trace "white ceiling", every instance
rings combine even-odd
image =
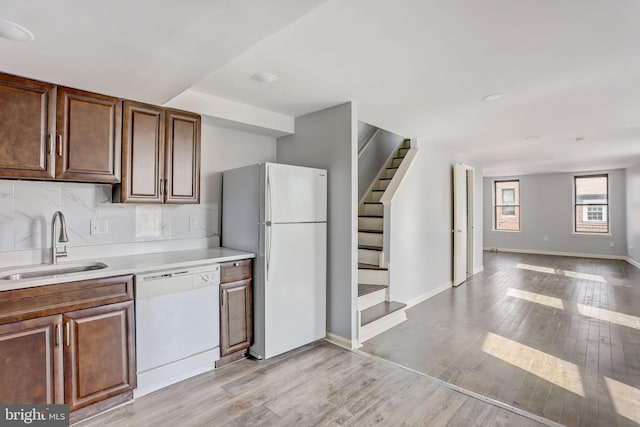
[[[2,0],[1,18],[18,22],[36,33],[36,41],[24,45],[0,40],[0,70],[157,103],[164,103],[187,88],[288,115],[296,116],[354,99],[358,105],[359,119],[409,137],[415,137],[465,155],[484,166],[485,175],[495,175],[618,168],[640,162],[640,3],[636,0],[483,0],[343,0],[197,1],[169,2],[162,0],[92,2],[77,0],[19,2]],[[272,72],[278,76],[278,82],[264,86],[249,79],[257,71]],[[501,92],[505,98],[492,102],[482,101],[483,95]],[[535,134],[540,139],[529,141],[524,139]]]

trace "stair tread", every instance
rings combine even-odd
[[[382,251],[383,249],[382,247],[369,245],[358,245],[358,248],[361,249],[377,251]]]
[[[398,169],[398,167],[388,167],[385,169]]]
[[[383,234],[383,232],[382,230],[372,229],[358,229],[358,232],[366,233]]]
[[[375,292],[386,289],[388,287],[387,285],[365,284],[358,284],[358,297],[366,295]]]
[[[402,159],[406,158],[404,156],[400,156],[398,157],[393,157],[393,160]]]
[[[389,269],[385,267],[381,267],[377,265],[373,264],[362,263],[358,263],[358,268],[360,269],[379,270],[383,270],[385,271]]]
[[[373,189],[370,191],[375,192],[383,192],[386,190],[380,189]]]
[[[383,178],[379,178],[379,180],[389,180],[393,179],[389,177],[385,177]]]
[[[402,309],[406,307],[406,304],[393,301],[385,301],[375,305],[366,309],[361,312],[361,326],[365,326],[385,316],[395,312]]]
[[[365,201],[364,204],[375,204],[379,205],[383,204],[381,202],[377,202]]]

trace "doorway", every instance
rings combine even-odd
[[[473,213],[474,199],[474,171],[473,167],[462,164],[454,164],[453,173],[453,225],[452,229],[453,241],[453,286],[458,286],[466,281],[466,279],[472,275],[474,270],[474,241],[473,237],[474,231]]]

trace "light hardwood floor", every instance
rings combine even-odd
[[[182,382],[137,399],[129,403],[74,425],[81,427],[106,426],[128,427],[165,426],[177,427],[188,426],[366,426],[537,426],[536,422],[440,385],[433,380],[410,371],[321,341],[266,361],[245,360]]]
[[[458,288],[448,290],[407,310],[407,321],[365,343],[361,350],[568,426],[623,426],[640,424],[640,270],[623,261],[484,252],[485,271],[474,276]]]

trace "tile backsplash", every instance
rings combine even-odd
[[[41,249],[50,247],[50,222],[54,212],[60,210],[65,216],[69,241],[66,245],[72,247],[142,241],[183,239],[210,237],[218,234],[218,207],[216,203],[205,203],[198,205],[152,205],[111,203],[111,186],[102,184],[68,183],[36,181],[22,181],[0,180],[0,252]],[[106,220],[108,230],[106,234],[91,234],[91,220]]]

